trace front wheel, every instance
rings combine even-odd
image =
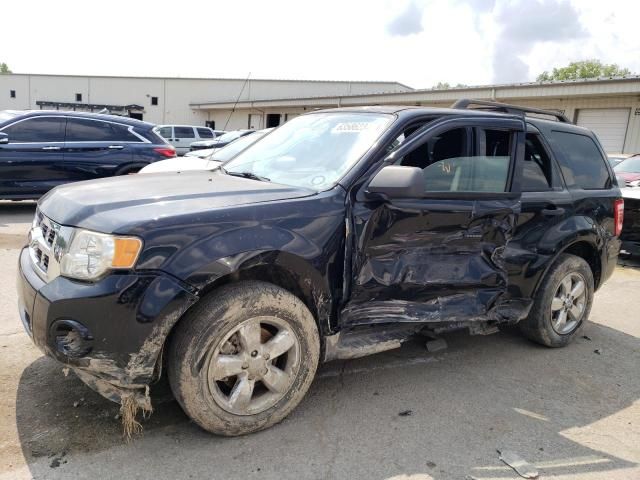
[[[576,336],[588,318],[592,304],[594,292],[594,283],[593,274],[589,265],[584,259],[571,254],[562,254],[553,265],[545,276],[534,299],[534,303],[528,317],[519,323],[521,331],[530,339],[549,347],[561,347],[566,345]]]
[[[287,416],[303,398],[313,379],[319,360],[319,338],[315,320],[305,305],[294,295],[274,285],[263,282],[252,281],[226,286],[203,300],[179,323],[169,348],[169,380],[174,395],[188,416],[203,428],[213,433],[229,436],[240,435],[261,430],[273,425]]]

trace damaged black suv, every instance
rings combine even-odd
[[[239,435],[269,427],[284,418],[303,398],[321,361],[352,358],[395,348],[416,332],[433,334],[466,327],[472,334],[493,332],[498,325],[518,323],[529,338],[551,347],[564,346],[574,338],[589,315],[595,290],[613,273],[619,251],[623,204],[615,177],[593,132],[571,124],[562,114],[488,102],[460,101],[452,108],[368,107],[319,111],[293,118],[216,170],[153,174],[91,181],[56,188],[40,200],[27,247],[20,253],[19,307],[24,326],[40,349],[74,370],[80,378],[102,395],[129,408],[150,409],[149,386],[166,371],[173,393],[185,412],[204,429],[222,435]]]

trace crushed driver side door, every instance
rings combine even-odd
[[[473,117],[441,120],[411,137],[388,157],[384,164],[418,167],[423,170],[425,185],[423,194],[415,198],[380,198],[366,192],[366,186],[358,193],[352,206],[353,247],[350,296],[341,313],[341,327],[361,325],[405,322],[446,324],[446,326],[466,326],[476,321],[519,319],[528,312],[528,306],[510,298],[507,272],[502,257],[506,245],[512,236],[520,208],[519,175],[515,170],[516,158],[524,152],[524,121],[517,118],[494,118]]]

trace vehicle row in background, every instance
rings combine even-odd
[[[139,173],[173,172],[191,170],[211,170],[226,162],[273,130],[273,128],[254,131],[237,139],[224,147],[193,151],[181,158],[174,158],[165,160],[151,164],[142,169]]]
[[[154,125],[126,117],[66,111],[0,111],[0,199],[37,199],[56,186],[67,183],[104,177],[130,174],[155,161],[175,157],[175,149],[153,131]]]
[[[224,134],[215,138],[211,140],[205,140],[194,142],[190,145],[190,151],[195,151],[203,149],[221,148],[236,140],[241,137],[252,134],[255,130],[248,129],[246,130],[237,130],[228,132],[224,132]]]
[[[183,155],[189,151],[191,143],[203,140],[212,140],[226,132],[205,127],[186,125],[159,125],[153,130],[162,137],[175,148],[178,155]]]
[[[627,155],[626,158],[619,162],[614,166],[614,170],[619,181],[620,187],[636,187],[640,186],[640,154]],[[621,180],[625,182],[621,184]]]

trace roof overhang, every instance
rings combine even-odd
[[[318,108],[330,106],[348,106],[398,103],[403,104],[447,104],[463,98],[469,98],[499,100],[504,99],[531,99],[610,96],[633,95],[640,95],[640,75],[621,78],[577,80],[573,81],[480,86],[459,88],[419,90],[383,93],[336,96],[328,96],[270,99],[264,99],[249,101],[240,101],[191,103],[190,107],[195,110],[262,109],[267,108],[303,107]]]

